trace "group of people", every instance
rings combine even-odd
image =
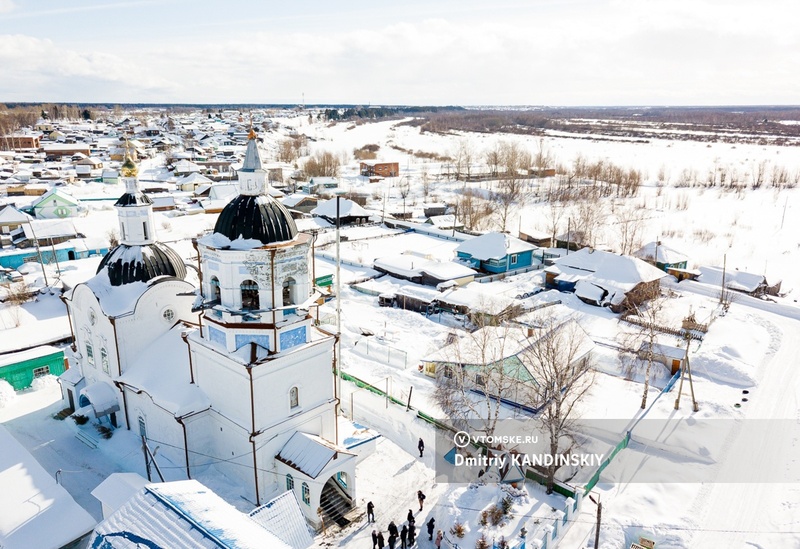
[[[398,528],[394,521],[390,522],[387,528],[389,537],[385,539],[382,531],[375,529],[372,532],[373,549],[384,549],[386,546],[389,549],[407,549],[413,546],[416,540],[417,533],[413,511],[409,508],[406,520],[403,524],[401,529]],[[435,522],[435,518],[432,516],[426,524],[427,531],[429,535],[429,540],[434,542],[436,549],[440,548],[443,538],[443,532],[439,529],[434,540]],[[367,505],[367,516],[368,522],[375,523],[374,512],[374,504],[370,501]],[[418,497],[420,504],[420,512],[422,509],[422,503],[425,498],[424,494],[418,490]]]
[[[372,532],[373,549],[384,549],[388,544],[388,549],[406,549],[412,547],[416,540],[417,533],[413,511],[409,509],[406,519],[400,530],[393,520],[388,524],[388,538],[384,538],[383,532],[374,528]],[[434,540],[435,520],[432,516],[426,525],[429,536],[429,541],[433,541],[436,548],[440,548],[443,538],[443,532],[439,529]],[[374,505],[371,500],[367,505],[367,523],[375,523]],[[418,489],[417,496],[420,512],[422,511],[426,495]],[[418,445],[419,454],[422,458],[425,446],[423,439],[419,438]]]

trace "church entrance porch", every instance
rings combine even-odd
[[[334,523],[342,528],[351,523],[353,517],[349,516],[354,507],[354,503],[352,497],[348,494],[346,485],[347,475],[345,472],[339,472],[329,478],[323,487],[320,498],[320,505],[319,512],[326,526]]]

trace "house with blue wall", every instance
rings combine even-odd
[[[537,247],[507,234],[492,232],[464,241],[456,248],[457,260],[474,269],[490,273],[503,273],[532,266],[534,260],[533,253]]]

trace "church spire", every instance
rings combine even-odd
[[[240,194],[247,195],[256,195],[263,194],[266,187],[266,172],[262,166],[262,160],[257,145],[257,136],[251,125],[244,161],[242,167],[238,172]]]
[[[155,241],[153,216],[152,211],[152,200],[140,190],[138,183],[138,167],[134,161],[129,142],[126,139],[125,150],[125,159],[120,169],[120,180],[125,184],[125,192],[115,203],[118,212],[120,227],[120,243],[127,245],[141,245],[150,244]]]

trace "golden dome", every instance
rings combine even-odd
[[[136,177],[138,174],[138,168],[131,155],[131,151],[129,145],[126,143],[125,159],[120,169],[120,175],[123,177]]]

